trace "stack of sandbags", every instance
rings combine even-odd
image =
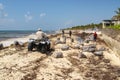
[[[91,45],[83,46],[82,48],[83,52],[95,52],[96,49],[96,45],[94,44],[89,44]]]
[[[103,51],[107,50],[104,48],[106,47],[101,47],[93,53],[94,55],[99,56],[103,56]]]

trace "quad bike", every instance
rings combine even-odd
[[[43,53],[45,53],[50,50],[50,43],[49,39],[43,39],[39,40],[35,39],[30,39],[28,45],[28,51],[32,51],[34,48],[38,50],[36,51],[39,51]]]

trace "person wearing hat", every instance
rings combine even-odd
[[[37,32],[36,33],[37,39],[41,40],[42,39],[47,37],[47,34],[45,33],[39,28]]]

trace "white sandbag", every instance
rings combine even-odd
[[[87,51],[91,52],[95,52],[96,49],[94,48],[89,48],[89,50]]]
[[[85,52],[89,51],[89,46],[83,46],[82,48],[83,52]]]
[[[63,58],[63,53],[61,52],[55,52],[54,55],[55,58]]]
[[[74,49],[80,49],[80,45],[79,44],[75,44],[77,45],[74,45]]]
[[[81,58],[87,58],[86,55],[81,52],[81,53],[78,54],[78,57]]]
[[[89,48],[96,48],[96,44],[91,44],[90,43]]]
[[[105,47],[102,47],[97,50],[99,51],[105,51]]]
[[[103,51],[98,51],[94,52],[94,55],[99,56],[103,56]]]
[[[68,50],[69,48],[69,46],[65,45],[66,46],[62,46],[61,49],[62,50]]]

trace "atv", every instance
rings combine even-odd
[[[40,40],[36,39],[30,39],[28,43],[28,51],[32,51],[33,49],[37,49],[36,50],[41,52],[44,53],[45,53],[50,50],[50,43],[49,39],[44,39],[44,38]]]

